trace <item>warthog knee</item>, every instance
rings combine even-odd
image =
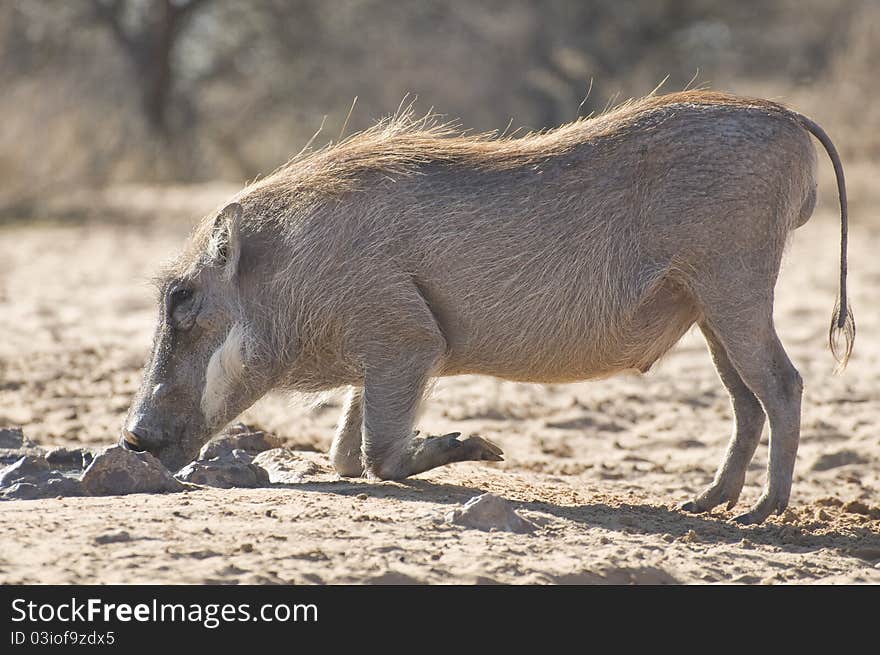
[[[364,469],[360,454],[358,453],[348,453],[337,450],[331,450],[330,455],[331,463],[338,474],[343,477],[359,477],[363,475]]]

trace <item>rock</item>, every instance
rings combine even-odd
[[[71,449],[60,447],[50,449],[46,452],[45,457],[46,461],[53,467],[63,469],[84,469],[88,467],[94,459],[94,455],[90,451],[81,448]]]
[[[0,489],[0,498],[7,500],[25,500],[45,498],[54,498],[60,496],[78,496],[87,495],[80,481],[66,476],[56,471],[52,471],[38,478],[27,478]]]
[[[7,466],[0,471],[0,487],[8,486],[14,482],[33,477],[38,476],[51,470],[49,464],[43,456],[25,455],[20,458],[14,463]]]
[[[461,509],[452,510],[446,514],[446,522],[486,531],[495,530],[510,532],[521,534],[532,532],[538,528],[535,524],[519,515],[508,501],[492,494],[487,493],[470,499]]]
[[[51,471],[49,478],[45,480],[41,486],[42,497],[51,498],[61,496],[81,496],[88,495],[88,493],[80,480],[63,475],[56,471]]]
[[[4,499],[30,499],[63,496],[80,496],[86,493],[79,480],[68,476],[58,470],[51,470],[48,461],[41,456],[26,455],[0,471],[0,496]]]
[[[19,427],[2,427],[0,430],[0,466],[5,466],[18,461],[21,457],[28,456],[41,457],[45,454],[43,449],[39,447],[36,443],[24,437],[23,430]]]
[[[176,473],[176,478],[190,483],[221,488],[246,487],[251,488],[270,485],[269,473],[262,468],[250,462],[250,457],[243,451],[235,450],[230,457],[215,458],[208,461],[198,461],[192,462]]]
[[[17,449],[23,447],[25,442],[23,431],[20,427],[4,427],[0,429],[0,448],[7,449]]]
[[[183,491],[187,487],[173,476],[154,456],[145,452],[135,452],[113,445],[97,455],[83,474],[82,481],[85,489],[92,495],[121,495],[135,493],[158,493]]]
[[[0,448],[0,467],[8,465],[17,461],[22,457],[27,456],[44,457],[45,451],[31,442],[26,441],[24,446],[17,448]]]
[[[280,447],[282,442],[278,437],[259,430],[254,430],[243,424],[238,424],[228,429],[225,433],[208,442],[200,451],[198,460],[211,460],[231,454],[233,450],[243,450],[252,456],[264,451]]]
[[[869,461],[857,452],[850,450],[841,450],[841,451],[830,453],[825,453],[816,458],[810,468],[813,471],[824,471],[848,465],[857,464],[865,464]]]
[[[95,537],[94,542],[96,544],[101,545],[131,541],[133,539],[127,531],[121,530],[119,531],[109,532]]]
[[[83,470],[89,467],[95,456],[91,451],[83,448],[74,448],[70,449],[62,447],[57,447],[47,451],[46,456],[47,461],[55,468],[70,469],[78,469]]]
[[[31,482],[16,482],[6,487],[0,488],[0,494],[4,500],[26,500],[35,499],[40,497],[40,489],[38,485]]]
[[[327,466],[325,456],[321,454],[310,452],[293,451],[285,448],[277,448],[260,453],[253,460],[253,464],[260,466],[268,472],[270,482],[274,484],[301,484],[307,481],[327,481],[336,478],[336,474]]]

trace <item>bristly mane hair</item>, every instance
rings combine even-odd
[[[240,200],[265,191],[283,196],[336,197],[350,191],[371,174],[393,178],[416,173],[420,164],[463,165],[477,170],[502,171],[531,166],[571,151],[588,140],[606,135],[638,120],[647,113],[666,105],[714,105],[748,107],[769,112],[787,114],[788,110],[782,105],[765,100],[696,90],[629,99],[598,115],[579,118],[571,122],[552,129],[505,135],[497,130],[472,134],[462,128],[457,121],[445,122],[439,114],[430,113],[417,118],[413,106],[409,105],[371,127],[316,150],[306,148],[274,171],[243,189],[236,198]]]

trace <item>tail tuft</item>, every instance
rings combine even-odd
[[[832,314],[831,325],[829,331],[829,344],[833,357],[837,362],[836,373],[842,373],[846,367],[852,352],[856,331],[856,327],[852,310],[849,304],[842,306],[839,298],[836,303]]]

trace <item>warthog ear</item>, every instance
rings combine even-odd
[[[225,279],[232,280],[237,272],[240,256],[240,226],[243,210],[239,203],[233,202],[220,211],[214,221],[210,247],[211,258],[216,265],[222,267]]]

